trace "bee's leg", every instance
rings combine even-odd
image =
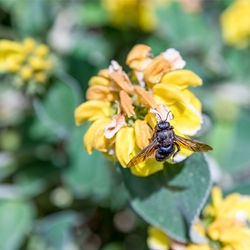
[[[176,155],[180,150],[180,146],[176,143],[174,143],[177,148],[177,150],[173,155],[173,159]]]

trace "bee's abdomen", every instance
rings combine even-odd
[[[174,145],[172,144],[165,146],[160,146],[157,150],[155,154],[155,157],[157,161],[163,161],[171,157],[172,154],[174,153],[175,149]]]

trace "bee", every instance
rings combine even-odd
[[[172,127],[169,122],[165,120],[166,121],[160,121],[155,127],[155,131],[152,138],[151,143],[130,160],[126,167],[134,166],[150,157],[154,156],[157,161],[164,161],[170,158],[174,158],[181,148],[182,147],[191,151],[196,152],[206,152],[214,149],[206,144],[193,140],[182,137],[175,134],[173,125]]]

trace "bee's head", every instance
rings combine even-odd
[[[169,122],[165,121],[160,122],[158,125],[157,123],[157,127],[161,130],[168,129],[170,126]]]

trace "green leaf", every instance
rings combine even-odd
[[[14,250],[19,248],[23,241],[26,235],[30,232],[32,224],[32,220],[34,215],[33,207],[28,203],[23,201],[5,200],[0,200],[0,249],[5,250]]]
[[[208,166],[202,153],[192,154],[188,159],[181,163],[175,164],[167,164],[163,171],[159,172],[148,177],[139,177],[132,175],[128,169],[122,169],[125,184],[131,196],[131,204],[135,211],[148,223],[162,229],[165,232],[171,237],[181,242],[187,242],[189,238],[189,231],[194,220],[199,214],[208,196],[211,184],[210,174]]]
[[[71,158],[71,167],[65,172],[64,176],[64,180],[69,187],[75,194],[78,198],[90,197],[94,200],[99,200],[107,197],[110,192],[111,184],[111,177],[110,172],[108,166],[108,161],[100,152],[94,151],[91,156],[84,150],[83,145],[83,137],[88,127],[87,123],[86,125],[80,127],[73,130],[70,139],[69,150]]]
[[[231,140],[229,141],[226,149],[221,158],[220,164],[223,170],[233,174],[238,173],[242,171],[244,171],[248,169],[250,164],[249,152],[250,144],[249,136],[250,120],[250,110],[244,109],[242,109],[234,127],[234,132],[231,136]],[[220,136],[221,140],[225,138]]]
[[[74,121],[74,110],[79,102],[79,96],[74,85],[66,83],[67,79],[64,82],[59,80],[52,83],[52,85],[45,97],[43,101],[35,100],[34,105],[36,112],[40,119],[40,122],[44,124],[44,126],[51,130],[60,137],[68,134],[67,128],[68,129],[75,126]]]
[[[83,25],[90,26],[99,26],[105,24],[107,21],[108,16],[107,15],[106,11],[104,10],[99,2],[86,2],[88,3],[84,3],[80,9],[80,13],[79,13],[82,18],[82,21]]]
[[[14,179],[14,181],[17,186],[21,196],[24,197],[28,198],[33,197],[45,191],[48,187],[50,185],[54,182],[59,170],[55,168],[52,164],[45,165],[44,163],[36,163],[36,165],[30,165],[23,168],[15,174]]]
[[[42,33],[45,32],[49,25],[49,21],[51,18],[51,10],[54,6],[47,3],[43,0],[31,0],[33,1],[25,0],[22,1],[16,0],[12,7],[12,11],[13,19],[17,27],[21,32],[23,36],[37,35],[41,36]]]
[[[245,181],[230,188],[225,190],[225,192],[227,195],[235,192],[239,193],[243,195],[248,195],[249,197],[250,193],[250,180],[246,181]]]
[[[197,52],[201,50],[205,51],[208,47],[210,48],[211,42],[215,42],[217,37],[214,31],[209,28],[205,18],[200,14],[188,14],[182,10],[179,4],[174,3],[164,8],[160,8],[156,11],[160,20],[160,28],[162,36],[168,41],[170,42],[169,47],[177,48],[185,51],[187,50],[193,50]]]
[[[42,237],[48,247],[52,247],[52,249],[70,249],[70,245],[72,244],[72,239],[73,237],[72,232],[73,228],[77,225],[78,217],[77,213],[73,211],[65,211],[60,213],[52,214],[44,218],[35,224],[35,232]]]

